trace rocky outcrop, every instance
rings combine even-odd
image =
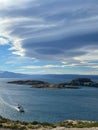
[[[98,87],[98,82],[92,81],[91,79],[87,78],[78,78],[73,80],[69,83],[73,86],[85,86],[94,87]]]
[[[90,79],[86,78],[79,78],[75,79],[69,82],[67,82],[56,84],[46,82],[37,80],[22,80],[7,82],[10,83],[22,85],[31,85],[32,87],[39,88],[60,88],[61,89],[66,88],[77,89],[81,87],[79,86],[85,86],[98,87],[98,82],[94,82]]]
[[[87,78],[79,78],[75,79],[70,82],[72,85],[83,86],[88,85],[93,83],[93,81],[91,79]]]
[[[61,88],[59,89],[64,88],[70,88],[74,89],[79,88],[78,86],[74,86],[70,84],[66,83],[55,84],[42,81],[36,80],[20,80],[16,81],[11,81],[7,83],[9,83],[23,85],[30,85],[34,88]]]

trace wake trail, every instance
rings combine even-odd
[[[16,109],[16,103],[11,104],[6,101],[0,96],[0,104],[2,104],[6,105],[11,108]]]

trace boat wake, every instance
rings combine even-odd
[[[16,102],[16,98],[14,101],[13,97],[14,96],[10,94],[9,90],[7,91],[4,89],[2,89],[2,92],[0,96],[0,106],[3,110],[3,107],[7,107],[8,109],[8,107],[18,111],[20,112],[24,112],[24,107],[23,109],[22,105],[21,105]]]
[[[16,105],[18,103],[12,102],[12,100],[8,100],[10,98],[7,98],[7,101],[3,96],[0,96],[0,105],[3,106],[1,105],[5,106],[4,105],[13,109],[14,109],[18,111],[18,107],[17,109]],[[11,101],[11,102],[10,103],[10,101]]]

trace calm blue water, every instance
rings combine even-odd
[[[4,79],[0,79],[0,115],[7,118],[15,120],[30,121],[41,121],[41,122],[45,121],[50,122],[54,122],[63,121],[69,119],[89,120],[98,120],[98,88],[84,87],[81,89],[56,89],[41,89],[31,88],[30,86],[22,85],[8,84],[6,83],[9,79]],[[41,78],[47,81],[56,82],[56,80],[59,82],[64,81],[69,79],[62,78],[57,79],[52,77],[52,79],[48,77],[42,78],[44,77]],[[22,105],[24,107],[25,111],[25,113],[19,113],[16,109],[15,107],[18,103]],[[13,80],[14,79],[10,79],[11,80]]]

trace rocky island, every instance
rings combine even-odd
[[[69,82],[60,83],[56,84],[42,81],[36,80],[20,80],[7,82],[13,84],[26,85],[30,85],[34,88],[58,88],[62,89],[66,88],[77,89],[81,87],[79,86],[87,86],[94,87],[98,87],[98,82],[95,82],[88,78],[79,78],[75,79]]]
[[[66,88],[70,88],[75,89],[79,88],[79,86],[73,85],[69,83],[62,83],[56,84],[42,81],[36,80],[19,80],[15,81],[11,81],[7,83],[22,85],[30,85],[34,88],[56,88],[54,89],[59,88],[61,89]]]

